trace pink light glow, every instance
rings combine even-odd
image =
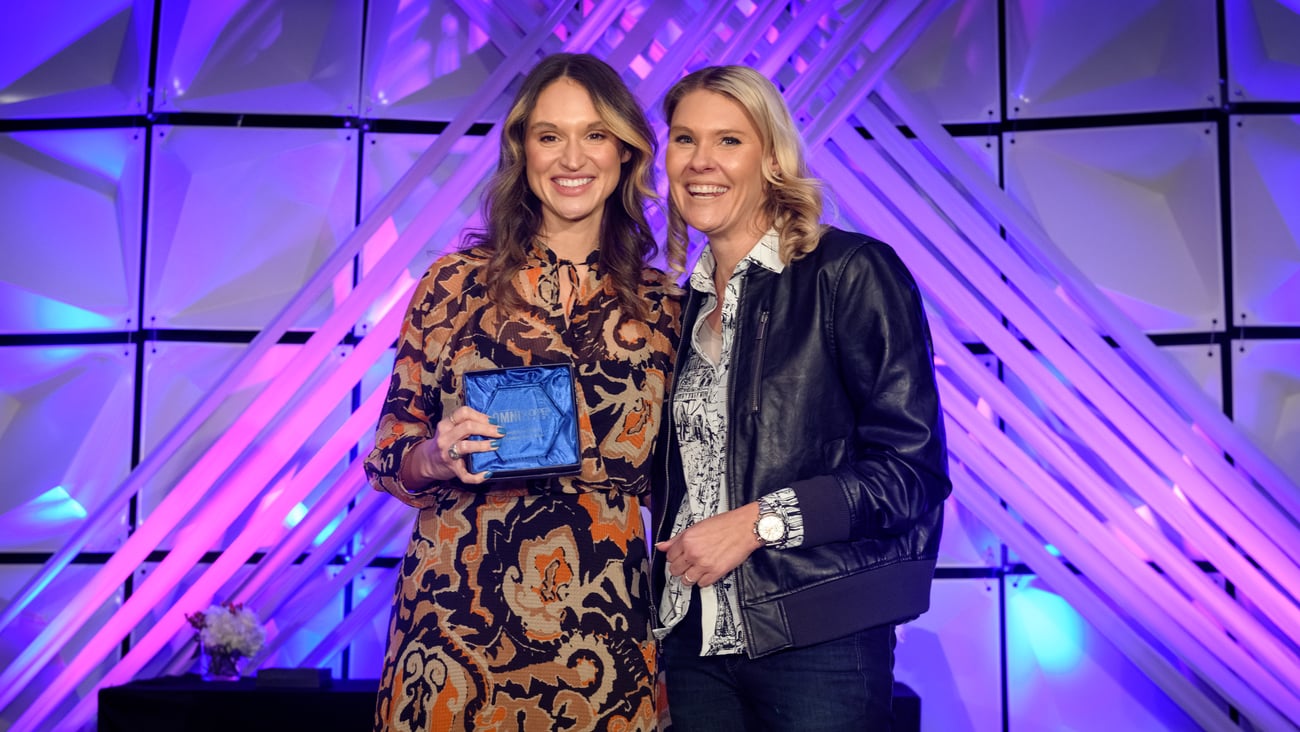
[[[1170,363],[1147,338],[1061,253],[1033,217],[987,178],[960,150],[951,137],[935,121],[917,112],[918,105],[903,91],[886,81],[879,91],[894,113],[904,120],[925,145],[946,161],[946,167],[1010,233],[1009,242],[1030,244],[1016,247],[1038,269],[1047,270],[1060,284],[1068,283],[1075,299],[1090,312],[1090,317],[1119,342],[1129,358],[1136,359],[1143,372],[1159,382],[1162,388],[1223,446],[1223,450],[1235,456],[1232,468],[1210,454],[1203,462],[1212,472],[1213,482],[1227,488],[1238,482],[1232,471],[1246,471],[1293,517],[1300,516],[1300,494],[1289,479],[1211,402],[1186,372]],[[1274,536],[1287,536],[1295,532],[1253,488],[1242,491],[1231,491],[1247,515],[1266,524],[1265,532]],[[1143,403],[1143,412],[1155,414],[1169,410],[1169,400],[1162,394],[1149,396]],[[986,255],[998,257],[997,249],[985,248]],[[1141,387],[1138,396],[1148,393]],[[1114,363],[1107,359],[1098,365]]]
[[[978,435],[989,452],[985,453],[966,437],[963,429],[949,431],[952,450],[989,480],[962,482],[969,487],[997,485],[1002,496],[1035,527],[1057,537],[1066,555],[1094,582],[1102,583],[1109,597],[1123,600],[1121,607],[1141,620],[1147,631],[1158,638],[1169,638],[1182,654],[1196,658],[1205,679],[1240,703],[1255,720],[1273,720],[1278,716],[1249,685],[1243,684],[1236,674],[1256,670],[1250,677],[1286,699],[1287,691],[1268,680],[1266,674],[1225,637],[1196,629],[1198,613],[1170,612],[1184,600],[1181,592],[1166,581],[1151,581],[1152,570],[1144,565],[1131,566],[1135,557],[1126,553],[1098,550],[1107,543],[1084,537],[1104,532],[1086,511],[1066,512],[1063,502],[1041,500],[1038,494],[1055,481],[1019,451],[1004,444],[1007,438],[992,426],[970,416],[969,408],[959,399],[946,398],[953,389],[941,379],[946,414]],[[1061,589],[1076,586],[1082,581],[1069,572],[996,503],[989,504],[983,490],[967,490],[962,499],[987,524],[1030,560],[1036,572],[1054,578],[1052,585]],[[1170,678],[1164,658],[1153,652],[1145,641],[1133,638],[1131,630],[1121,625],[1124,632],[1107,635],[1129,637],[1128,652],[1185,708],[1193,711],[1216,707],[1213,702],[1190,689],[1180,674]],[[1104,627],[1112,623],[1113,613],[1091,593],[1071,593],[1070,603],[1086,611],[1090,620]],[[1003,467],[993,455],[1010,461]],[[1119,569],[1122,564],[1130,565],[1127,571]],[[953,472],[965,472],[959,464]]]
[[[897,223],[889,211],[878,207],[871,221],[889,222],[895,246],[911,245],[909,265],[930,291],[949,311],[970,313],[970,326],[1031,385],[1036,394],[1052,406],[1080,434],[1087,434],[1115,465],[1122,465],[1135,479],[1150,473],[1143,460],[1131,453],[1128,447],[1097,422],[1097,417],[1079,404],[1044,367],[1036,354],[1028,353],[991,313],[981,306],[964,283],[955,281],[948,267],[935,260],[928,249],[915,240],[911,232]],[[1273,660],[1270,670],[1283,678],[1296,675],[1300,668],[1261,626],[1213,587],[1204,587],[1206,601],[1214,604],[1255,652]],[[853,196],[861,216],[872,208],[873,196],[844,169],[841,160],[822,149],[813,155],[820,174],[840,196]],[[1084,480],[1076,484],[1097,505],[1110,507],[1109,516],[1123,525],[1132,537],[1145,536],[1149,531],[1102,479]],[[955,271],[961,271],[984,296],[993,297],[1006,288],[1000,273],[994,272],[960,247],[949,250]],[[1154,539],[1146,545],[1166,570],[1175,573],[1188,588],[1207,583],[1203,573],[1167,544]],[[1023,415],[1024,406],[1010,397],[995,403],[995,409],[1023,435],[1034,436],[1045,428],[1031,415]],[[937,241],[952,237],[945,224],[934,225],[935,214],[923,200],[909,206],[906,200],[893,200],[922,231],[931,228]],[[936,329],[935,346],[949,363],[971,358],[963,347],[941,348],[951,337],[941,325]],[[991,398],[1001,394],[1002,385],[994,385],[986,371],[976,365],[966,370],[967,383],[989,385],[980,392]],[[1019,325],[1031,320],[1031,310],[1016,300],[995,301],[1012,322]],[[903,181],[889,181],[893,171],[884,165],[873,169],[877,181],[900,196],[912,190]],[[1160,476],[1151,476],[1155,490],[1148,492],[1148,500],[1170,499]],[[863,144],[851,156],[861,162],[877,155]],[[1284,616],[1295,613],[1295,607],[1276,602],[1273,608]],[[1059,469],[1077,468],[1073,459],[1053,460]],[[1059,443],[1059,438],[1043,435],[1050,440],[1038,449]],[[1036,346],[1045,347],[1035,332],[1029,334]],[[1252,574],[1245,569],[1237,574],[1248,581]],[[1234,554],[1224,558],[1225,563],[1242,559]],[[854,132],[848,139],[861,140]],[[1051,331],[1042,334],[1050,342]],[[1167,515],[1167,507],[1162,505],[1162,515]],[[1200,527],[1187,523],[1193,531]]]
[[[917,197],[908,183],[854,132],[836,137],[881,187],[894,193],[894,201],[950,257],[953,266],[1011,320],[1040,351],[1100,408],[1113,425],[1122,425],[1128,440],[1142,445],[1138,455],[1094,415],[1080,408],[1072,394],[1061,394],[1049,400],[1078,434],[1086,435],[1097,450],[1132,477],[1135,489],[1171,523],[1187,531],[1219,567],[1237,581],[1252,584],[1266,599],[1260,603],[1282,627],[1300,628],[1300,611],[1269,582],[1255,582],[1256,572],[1216,531],[1206,531],[1187,508],[1170,499],[1164,476],[1154,473],[1146,461],[1153,460],[1175,480],[1202,488],[1203,509],[1234,527],[1235,537],[1277,576],[1300,582],[1300,569],[1291,556],[1279,548],[1276,537],[1264,535],[1201,474],[1188,468],[1167,441],[1181,426],[1174,415],[1162,433],[1146,420],[1169,413],[1168,403],[1154,398],[1141,402],[1144,408],[1140,413],[1123,397],[1144,394],[1145,380],[1133,374],[1100,338],[1076,337],[1068,341],[1038,312],[1041,307],[1086,334],[1090,329],[1084,324],[1074,324],[1068,312],[1040,294],[1041,280],[999,243],[980,250],[993,259],[999,270],[990,269],[986,260],[970,251],[936,215],[928,201]],[[866,104],[856,113],[897,161],[904,163],[933,199],[948,204],[945,213],[960,222],[971,218],[960,198],[919,157],[883,114]],[[1031,381],[1036,392],[1043,396],[1059,394],[1060,380],[1039,375],[1040,361],[1028,357],[1012,367]],[[963,229],[975,242],[994,237],[980,217]],[[1003,339],[1002,328],[976,328],[987,343]],[[1032,305],[1010,290],[1004,275],[1034,301]],[[996,350],[1006,361],[1022,349]],[[1222,468],[1221,456],[1211,457],[1206,465]],[[1097,372],[1106,363],[1109,382]],[[1296,533],[1279,528],[1282,536]],[[910,233],[904,232],[904,241],[913,239]],[[969,312],[970,306],[950,312]]]
[[[312,490],[376,420],[385,391],[376,389],[363,409],[356,410],[266,508],[256,513],[224,552],[112,669],[96,685],[96,689],[126,682],[186,624],[185,613],[211,603],[214,593],[260,548],[267,537],[278,536],[285,516]],[[73,660],[49,688],[54,691],[63,682],[88,672],[112,649],[124,632],[140,621],[183,576],[248,502],[249,493],[265,483],[256,481],[257,474],[272,474],[289,451],[262,451],[248,463],[255,467],[247,481],[231,481],[204,509],[205,520],[197,520],[192,541],[175,548]],[[334,406],[340,394],[346,393],[378,352],[387,346],[376,339],[365,339],[349,357],[351,368],[340,369],[315,391],[308,403],[294,413],[284,426],[281,433],[305,436]],[[13,727],[20,730],[31,715],[40,720],[51,711],[61,695],[50,692],[41,695]],[[96,698],[92,693],[84,697],[69,718],[79,723],[93,714]],[[399,320],[404,313],[396,309],[391,316]]]
[[[293,619],[285,628],[284,639],[292,638],[311,621],[304,609],[318,607],[331,597],[337,596],[346,584],[354,580],[380,552],[384,546],[409,533],[411,522],[410,508],[396,501],[382,499],[371,524],[367,525],[371,540],[343,567],[326,581],[313,583],[305,592],[279,593],[277,604],[269,614],[282,614]],[[282,641],[277,641],[266,645],[252,661],[254,665],[260,664],[277,651]],[[390,600],[385,592],[372,593]]]

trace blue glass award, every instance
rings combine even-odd
[[[488,415],[505,433],[497,450],[467,454],[470,472],[492,471],[492,479],[553,476],[579,472],[581,465],[578,436],[577,410],[572,363],[553,364],[474,371],[463,373],[464,400],[467,405]]]

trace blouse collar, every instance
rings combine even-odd
[[[594,269],[599,264],[599,248],[594,249],[581,261],[568,260],[560,258],[555,252],[538,239],[534,238],[528,254],[528,264],[534,266],[542,266],[557,267],[563,265],[584,265]]]
[[[769,229],[755,244],[737,266],[733,276],[746,271],[752,263],[779,274],[784,270],[785,266],[780,257],[780,235],[775,229]],[[690,286],[700,292],[714,293],[713,277],[717,264],[710,248],[704,247],[689,278]]]

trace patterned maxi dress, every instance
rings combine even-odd
[[[418,286],[400,336],[391,383],[366,471],[373,485],[420,509],[400,571],[376,710],[375,730],[651,730],[655,728],[655,647],[650,632],[646,545],[640,496],[648,490],[650,458],[677,341],[680,304],[662,273],[647,269],[640,289],[650,308],[645,322],[624,317],[591,256],[585,276],[538,244],[514,284],[527,305],[506,317],[488,298],[480,279],[486,256],[474,249],[447,255],[433,265]],[[468,486],[448,481],[415,496],[407,492],[397,474],[402,455],[431,435],[442,414],[459,406],[460,375],[467,370],[570,361],[576,364],[582,468],[580,475]],[[567,305],[559,300],[559,277],[568,277],[576,293]]]

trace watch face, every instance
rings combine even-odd
[[[760,517],[757,524],[757,531],[760,537],[766,542],[773,542],[780,541],[785,536],[785,527],[784,522],[779,515],[773,514],[767,514]]]

